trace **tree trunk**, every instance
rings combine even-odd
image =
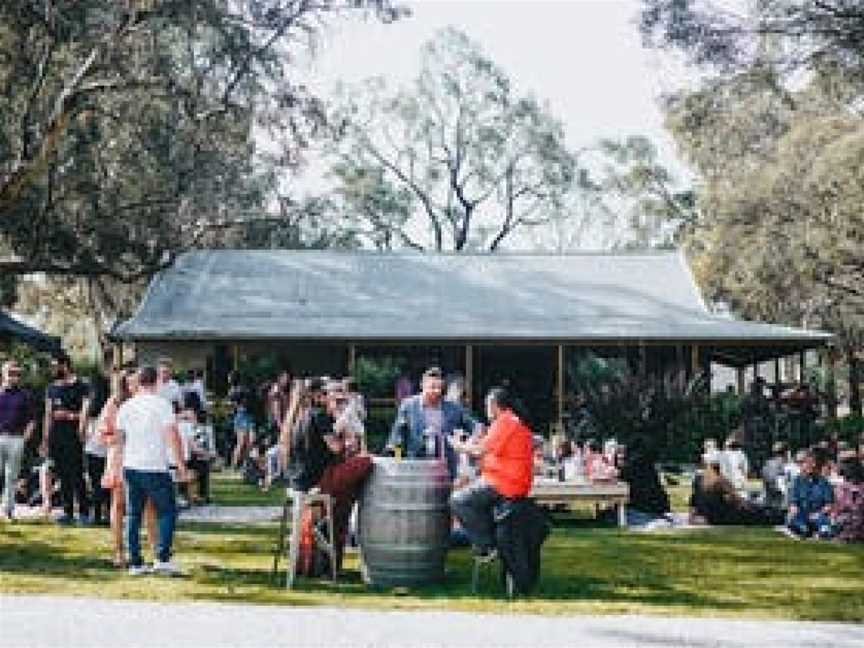
[[[847,351],[847,357],[849,368],[849,398],[850,414],[859,416],[862,416],[862,404],[860,386],[860,370],[861,372],[860,361],[856,354],[856,349],[850,348]]]

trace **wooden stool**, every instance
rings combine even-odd
[[[317,505],[322,505],[324,509],[324,519],[328,524],[329,539],[320,531],[317,524],[313,525],[313,542],[329,555],[332,577],[334,583],[337,578],[337,559],[336,555],[332,499],[330,495],[321,493],[316,490],[305,492],[288,488],[286,494],[286,498],[283,506],[280,527],[280,534],[275,552],[272,573],[274,577],[277,572],[279,559],[285,552],[286,535],[288,535],[288,562],[286,574],[286,588],[292,588],[296,573],[302,530],[302,514],[306,507]],[[287,529],[289,512],[291,510],[291,521],[290,536]]]
[[[514,595],[515,587],[512,576],[499,556],[497,549],[486,555],[473,555],[472,583],[472,594],[477,594],[481,570],[486,569],[487,571],[496,567],[500,567],[501,572],[507,598],[512,599]]]

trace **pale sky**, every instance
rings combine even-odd
[[[683,172],[668,134],[664,130],[656,97],[681,86],[685,68],[668,57],[642,48],[637,24],[639,0],[417,0],[404,3],[412,7],[414,15],[390,25],[352,19],[333,25],[320,43],[311,71],[315,86],[325,97],[335,81],[356,82],[378,74],[397,84],[411,79],[418,73],[420,47],[441,28],[451,25],[467,33],[508,74],[520,90],[530,92],[549,105],[553,114],[564,122],[569,142],[576,149],[589,146],[601,137],[621,137],[632,134],[646,134],[659,146],[663,161],[681,176]]]

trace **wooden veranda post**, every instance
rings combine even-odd
[[[239,345],[235,344],[233,346],[233,370],[238,372],[240,359],[239,358]]]
[[[557,346],[557,378],[556,382],[557,404],[557,426],[559,431],[563,433],[564,404],[565,390],[565,347],[562,343]]]
[[[471,410],[473,403],[473,345],[468,344],[465,348],[465,392],[466,406]]]
[[[355,373],[356,361],[356,344],[348,344],[348,362],[347,371],[348,375],[353,377]]]
[[[699,372],[701,368],[700,363],[700,349],[698,344],[694,344],[691,349],[691,375],[695,377]]]

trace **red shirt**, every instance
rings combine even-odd
[[[489,431],[483,442],[485,450],[481,464],[481,476],[504,497],[523,497],[530,492],[533,481],[533,451],[531,430],[510,410],[504,410],[499,414],[490,427]]]

